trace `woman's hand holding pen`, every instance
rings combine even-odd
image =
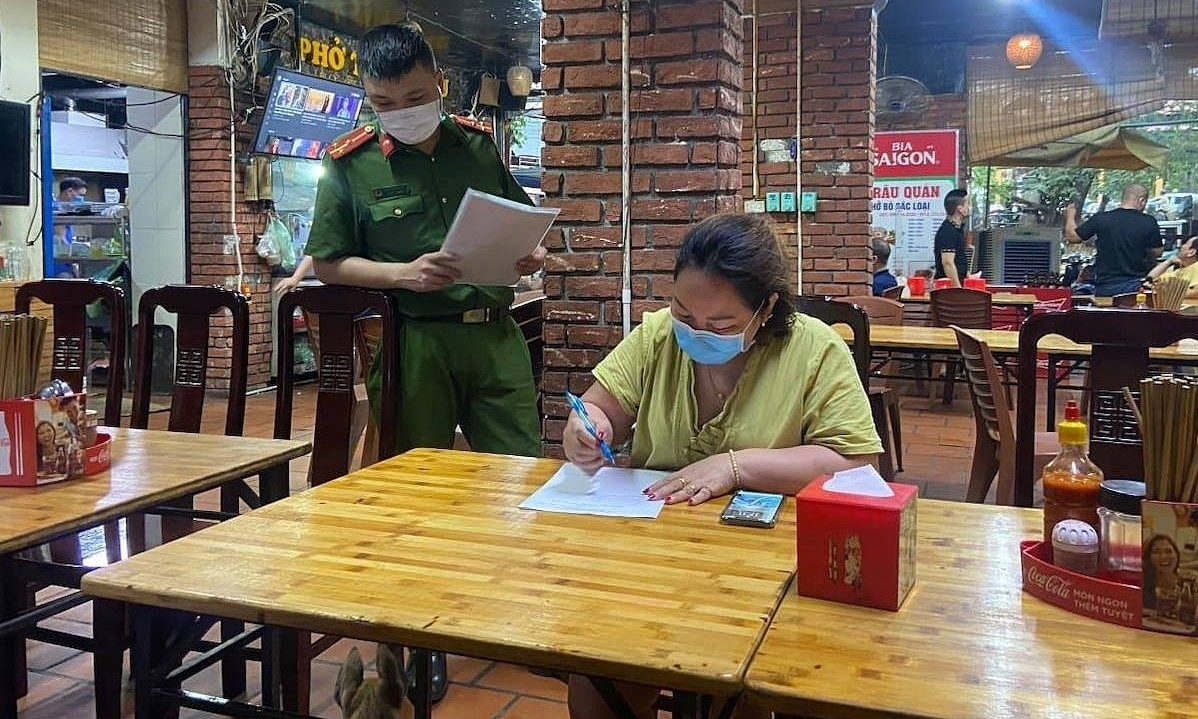
[[[613,435],[612,423],[602,409],[592,403],[586,403],[587,412],[599,436],[598,440],[587,430],[584,423],[576,412],[572,411],[563,434],[563,447],[568,460],[585,471],[595,472],[607,463],[600,447],[599,439],[610,441]]]

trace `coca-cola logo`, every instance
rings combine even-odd
[[[1028,567],[1027,580],[1031,583],[1045,591],[1064,599],[1069,599],[1072,595],[1072,582],[1054,574],[1049,574],[1039,571],[1035,565]]]

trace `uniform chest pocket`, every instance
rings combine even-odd
[[[412,216],[421,216],[425,211],[423,196],[415,195],[388,199],[372,202],[369,206],[370,214],[373,221],[380,222],[387,220],[403,219]]]

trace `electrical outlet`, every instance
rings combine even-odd
[[[817,206],[817,192],[803,192],[801,196],[800,207],[800,211],[803,213],[812,213],[816,212]]]
[[[234,255],[238,250],[240,241],[238,235],[223,235],[223,255]]]
[[[796,197],[794,192],[784,192],[781,196],[781,211],[785,213],[792,213],[796,211]]]
[[[781,212],[781,195],[777,192],[771,192],[766,194],[766,201],[765,203],[767,212]]]
[[[744,205],[744,213],[765,213],[765,202],[762,200],[753,199],[755,200],[745,200]]]

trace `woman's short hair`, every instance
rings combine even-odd
[[[712,217],[698,224],[687,233],[678,254],[674,271],[675,279],[684,269],[693,268],[728,281],[746,306],[755,310],[763,306],[772,293],[777,296],[773,311],[761,329],[761,339],[788,333],[797,309],[782,248],[769,223],[760,216],[744,214],[724,214]]]

